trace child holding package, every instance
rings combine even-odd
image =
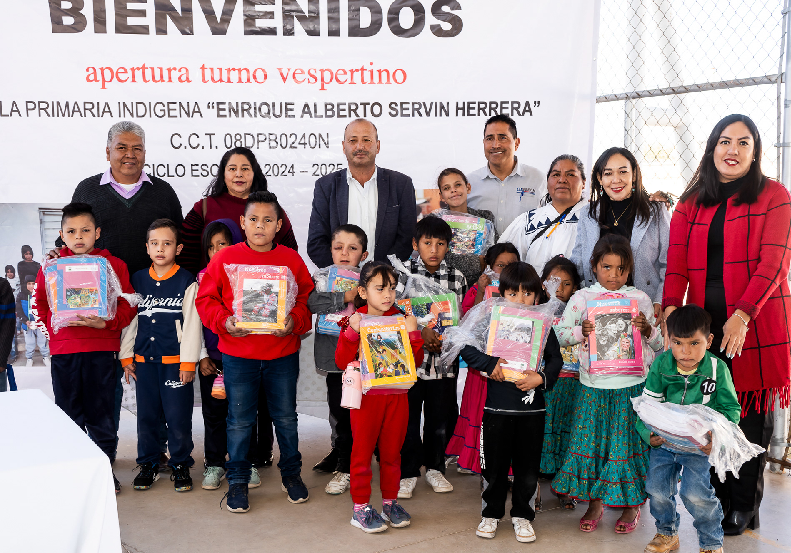
[[[334,464],[329,470],[335,474],[325,488],[325,492],[332,495],[342,494],[348,489],[350,480],[350,462],[352,447],[352,433],[349,410],[341,407],[343,367],[339,368],[335,362],[335,353],[337,349],[338,336],[319,333],[317,319],[317,330],[314,340],[314,358],[317,371],[326,377],[328,403],[334,439],[332,451],[320,463],[334,459]],[[346,224],[336,228],[331,237],[331,252],[334,265],[342,267],[358,267],[368,256],[368,239],[363,229],[356,225]],[[344,310],[357,296],[357,286],[345,292],[320,292],[314,289],[308,298],[307,304],[310,311],[318,315],[338,313]]]
[[[579,376],[579,344],[574,345],[561,347],[561,354],[563,358],[563,365],[557,382],[552,390],[545,392],[546,408],[546,418],[544,442],[541,463],[541,477],[553,478],[564,462],[570,438],[575,410],[580,389]],[[556,298],[565,305],[580,287],[581,280],[574,263],[559,254],[544,264],[541,281],[545,282],[553,277],[560,279],[560,284],[556,292]],[[562,507],[570,510],[575,508],[576,500],[560,494],[559,499]],[[560,322],[559,317],[554,323]]]
[[[509,468],[513,471],[511,518],[517,541],[524,543],[535,541],[536,535],[531,523],[535,518],[535,512],[529,503],[537,489],[545,422],[545,405],[544,392],[554,385],[563,364],[559,344],[554,331],[549,331],[543,354],[543,366],[537,371],[528,371],[524,378],[515,383],[506,381],[500,365],[507,363],[506,359],[490,356],[469,345],[460,350],[462,358],[470,367],[489,375],[481,432],[481,463],[483,482],[481,521],[475,535],[485,538],[494,538],[500,519],[504,516],[509,484]],[[500,276],[499,290],[503,298],[511,302],[526,305],[537,305],[544,296],[541,280],[533,267],[522,261],[505,266]],[[533,400],[527,402],[526,393],[535,389]]]
[[[642,394],[647,369],[653,359],[652,351],[660,351],[664,345],[662,335],[654,325],[653,304],[647,295],[630,284],[634,261],[630,244],[622,235],[608,234],[601,238],[593,250],[590,262],[598,283],[574,294],[565,309],[560,323],[555,326],[561,346],[581,344],[579,352],[581,389],[574,416],[573,429],[565,459],[552,482],[552,489],[558,494],[589,502],[589,508],[578,523],[582,532],[594,532],[604,514],[603,505],[624,510],[615,527],[615,533],[625,534],[633,532],[639,522],[641,505],[646,501],[645,478],[648,467],[648,447],[641,439],[635,428],[637,417],[629,400]],[[591,377],[588,337],[594,330],[593,323],[587,319],[587,301],[615,291],[638,301],[640,314],[631,320],[631,325],[641,332],[644,370],[642,375],[619,375]]]
[[[137,462],[140,468],[133,485],[136,490],[148,490],[159,477],[160,446],[159,441],[160,414],[164,413],[170,457],[168,464],[172,469],[172,478],[176,492],[184,492],[193,489],[189,469],[194,463],[191,453],[193,449],[192,430],[193,383],[196,365],[200,361],[201,347],[201,325],[195,306],[197,287],[194,276],[176,263],[176,257],[181,250],[178,227],[170,219],[157,219],[148,228],[146,246],[147,252],[152,261],[151,267],[137,272],[132,276],[132,284],[142,300],[137,307],[137,316],[123,335],[121,359],[128,383],[131,375],[136,381],[138,450]]]
[[[458,419],[446,450],[446,456],[457,456],[457,472],[464,474],[480,474],[480,432],[486,395],[487,378],[472,367],[468,367]],[[488,268],[498,276],[506,266],[519,260],[519,254],[514,245],[507,242],[495,244],[488,249],[485,257]],[[484,273],[479,278],[477,283],[473,284],[464,298],[461,309],[463,315],[471,308],[484,300],[485,290],[492,282],[489,276]]]
[[[226,508],[233,513],[249,512],[248,485],[251,474],[251,463],[247,457],[250,438],[257,413],[259,390],[263,387],[275,429],[280,455],[278,466],[281,472],[282,488],[291,504],[308,501],[308,491],[301,478],[301,456],[299,450],[296,405],[296,391],[299,368],[300,335],[310,331],[312,319],[307,307],[307,299],[313,288],[313,282],[302,258],[292,249],[272,242],[283,223],[284,212],[275,194],[267,191],[250,193],[240,224],[246,238],[245,242],[224,248],[215,254],[203,277],[197,299],[197,307],[204,325],[219,336],[219,349],[222,353],[223,376],[229,406],[227,432],[229,460],[226,465],[229,487]],[[284,320],[285,327],[270,334],[256,334],[238,326],[233,307],[234,290],[226,270],[225,265],[270,266],[288,267],[296,282],[295,304]]]
[[[648,374],[643,395],[654,400],[682,405],[703,404],[720,413],[733,423],[739,424],[741,409],[727,365],[709,352],[714,335],[710,332],[711,316],[699,306],[689,304],[674,311],[667,317],[666,328],[670,341],[670,350],[663,353],[654,361]],[[701,553],[723,553],[722,507],[711,484],[710,465],[707,457],[711,450],[711,443],[700,448],[703,455],[678,452],[663,446],[664,439],[650,432],[641,420],[637,420],[637,428],[643,440],[651,445],[650,460],[646,489],[650,499],[650,511],[655,520],[657,533],[645,549],[645,553],[664,553],[680,549],[678,532],[681,517],[677,514],[675,497],[680,474],[680,496],[687,510],[693,517]]]
[[[39,271],[35,285],[35,300],[38,320],[45,325],[50,339],[52,381],[56,404],[80,426],[113,462],[115,458],[116,430],[113,416],[116,385],[116,359],[120,348],[121,332],[134,318],[135,310],[125,299],[118,297],[114,319],[105,320],[95,316],[83,317],[54,333],[52,327],[52,315],[43,271]],[[105,250],[95,249],[94,245],[102,230],[97,227],[91,206],[83,203],[71,203],[64,207],[60,235],[66,245],[58,253],[60,258],[87,254],[105,257],[119,279],[124,294],[134,293],[125,263]],[[120,491],[120,484],[114,476],[116,492]]]
[[[396,528],[408,526],[412,518],[397,501],[401,474],[401,449],[406,435],[409,418],[409,407],[406,389],[392,390],[372,389],[363,395],[360,409],[351,410],[350,417],[353,439],[350,467],[351,477],[351,493],[354,504],[351,525],[369,533],[377,533],[387,529],[386,521]],[[341,330],[335,357],[336,366],[344,368],[359,357],[360,343],[359,329],[362,315],[381,316],[403,315],[395,305],[396,296],[397,275],[391,266],[384,262],[369,262],[364,265],[361,271],[358,291],[357,312],[350,317],[347,326]],[[380,457],[380,486],[383,502],[382,516],[370,505],[371,485],[371,458],[377,445]],[[406,316],[406,326],[416,366],[420,366],[423,360],[423,342],[414,316]]]
[[[34,298],[36,286],[36,277],[29,275],[25,277],[25,288],[16,296],[16,314],[21,322],[25,340],[26,352],[26,367],[33,367],[33,357],[37,345],[46,366],[50,366],[51,361],[49,343],[46,332],[42,328],[38,328],[33,313]]]
[[[456,423],[458,410],[457,391],[458,361],[444,370],[438,366],[442,345],[439,334],[431,328],[425,327],[420,330],[426,352],[423,364],[417,368],[417,382],[408,391],[409,419],[406,437],[401,453],[401,479],[398,499],[412,498],[422,465],[426,468],[425,479],[436,493],[452,492],[453,487],[444,476],[446,471],[445,452]],[[443,219],[436,217],[425,217],[416,224],[413,240],[413,248],[417,254],[405,264],[412,274],[426,277],[457,296],[457,305],[460,305],[467,288],[466,280],[461,271],[449,265],[446,256],[452,236],[452,228]],[[421,420],[423,425],[421,438]]]

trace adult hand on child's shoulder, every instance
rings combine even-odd
[[[294,321],[290,314],[284,319],[285,329],[277,330],[272,334],[277,337],[283,337],[287,336],[293,332],[294,326]]]
[[[187,371],[181,370],[179,374],[181,383],[185,384],[193,382],[193,381],[195,377],[195,371]]]
[[[235,327],[237,320],[235,316],[231,316],[226,319],[225,323],[225,327],[228,333],[233,337],[240,337],[247,336],[250,332],[249,330]]]
[[[586,320],[582,321],[582,333],[584,337],[588,337],[594,330],[594,326],[592,322],[591,321],[586,319]]]
[[[406,315],[405,320],[406,328],[408,332],[412,332],[417,331],[417,319],[412,315]]]
[[[651,432],[650,437],[650,443],[651,447],[655,447],[653,448],[659,447],[665,443],[665,439]]]

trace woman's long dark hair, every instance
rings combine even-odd
[[[745,124],[752,135],[754,142],[754,161],[745,177],[745,181],[734,200],[735,205],[754,203],[765,186],[767,177],[761,171],[762,147],[760,135],[757,127],[750,117],[740,114],[732,114],[722,119],[716,124],[707,141],[705,151],[696,172],[679,200],[683,202],[695,197],[697,204],[709,207],[720,203],[720,190],[722,186],[718,171],[714,165],[713,154],[721,135],[728,126],[736,122],[741,122]]]
[[[606,219],[607,212],[611,209],[611,200],[604,190],[601,181],[606,165],[613,155],[619,154],[625,157],[630,163],[634,180],[632,184],[632,201],[629,210],[629,219],[634,219],[635,223],[640,222],[648,222],[658,207],[658,203],[649,201],[649,197],[643,185],[641,172],[637,161],[633,154],[625,148],[617,147],[611,147],[602,153],[593,166],[591,182],[592,187],[590,199],[589,212],[590,217],[598,221],[600,227],[607,228]]]
[[[236,147],[226,152],[220,160],[217,176],[211,182],[204,193],[204,197],[218,197],[228,191],[225,181],[224,173],[227,165],[231,157],[236,154],[242,155],[247,158],[253,171],[253,180],[250,193],[267,190],[267,182],[262,170],[254,154],[250,149],[243,147]]]

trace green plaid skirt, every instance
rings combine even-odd
[[[551,479],[561,468],[565,459],[571,436],[574,420],[575,409],[578,404],[578,396],[583,387],[577,378],[565,377],[557,379],[552,390],[544,392],[546,407],[545,428],[540,470],[541,475]]]
[[[600,389],[581,386],[578,396],[569,446],[566,456],[551,485],[555,493],[566,494],[583,501],[601,500],[605,506],[625,508],[641,505],[646,501],[645,480],[649,462],[649,445],[642,441],[635,428],[637,418],[629,398],[640,396],[645,385],[641,384],[621,389]]]

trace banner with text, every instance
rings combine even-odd
[[[124,118],[138,122],[146,131],[146,171],[172,183],[186,213],[214,178],[221,155],[230,147],[243,146],[253,149],[268,179],[292,219],[299,242],[304,245],[315,179],[346,165],[341,146],[344,128],[353,118],[366,117],[377,125],[382,146],[376,163],[412,176],[418,193],[436,187],[437,173],[451,165],[470,172],[484,165],[483,124],[487,117],[501,112],[516,119],[520,139],[519,160],[545,171],[555,155],[572,152],[590,163],[595,99],[595,61],[598,32],[598,0],[244,0],[16,0],[4,3],[0,27],[0,46],[4,52],[0,93],[0,187],[3,203],[68,202],[78,181],[107,169],[105,149],[107,129]]]

